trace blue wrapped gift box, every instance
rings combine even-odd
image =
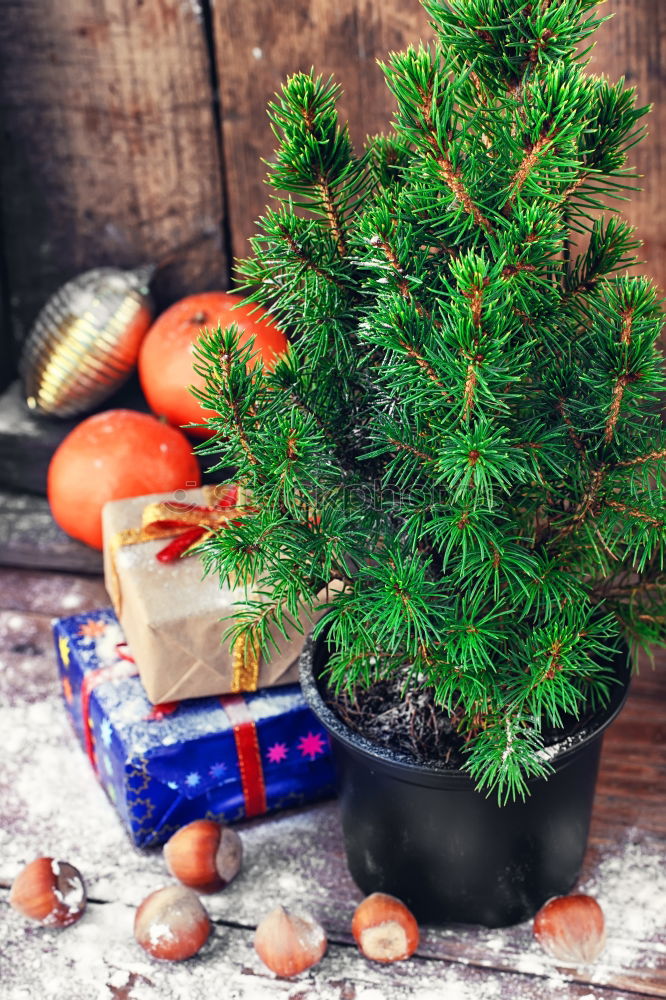
[[[305,702],[296,684],[246,694],[204,698],[154,706],[146,697],[114,612],[106,609],[54,620],[53,631],[65,704],[78,737],[108,795],[137,846],[148,847],[164,843],[175,830],[197,818],[212,818],[230,821],[308,803],[335,793],[335,769],[327,736]]]

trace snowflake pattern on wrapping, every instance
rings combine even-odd
[[[269,747],[267,754],[267,759],[271,764],[280,763],[286,759],[288,755],[288,748],[284,742],[279,742]]]
[[[104,635],[108,627],[108,623],[94,619],[89,619],[80,626],[78,631],[78,635],[85,638],[94,639]]]
[[[326,752],[327,746],[326,737],[321,733],[308,732],[308,734],[300,739],[298,749],[303,757],[307,757],[312,760]]]

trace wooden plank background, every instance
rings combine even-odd
[[[648,138],[633,151],[631,161],[641,176],[642,190],[634,194],[624,213],[637,230],[644,243],[642,256],[645,263],[641,270],[656,280],[662,289],[666,291],[666,204],[663,193],[666,183],[666,4],[661,0],[608,0],[600,5],[600,13],[615,16],[599,29],[596,46],[591,59],[590,70],[596,73],[605,73],[613,81],[624,75],[628,84],[636,87],[640,104],[653,104],[653,110],[647,121]]]
[[[0,172],[4,208],[3,233],[14,335],[19,339],[45,299],[64,280],[89,267],[114,263],[125,267],[161,258],[175,247],[202,236],[201,241],[164,272],[158,293],[163,300],[172,300],[195,288],[219,286],[227,281],[228,261],[223,241],[225,218],[218,134],[210,75],[210,62],[202,13],[197,4],[174,0],[76,0],[48,5],[38,0],[3,0],[0,21],[0,90],[4,122]]]
[[[418,0],[339,0],[334,5],[327,0],[288,0],[280,4],[251,0],[216,0],[213,10],[215,50],[217,60],[224,141],[226,180],[230,206],[229,221],[233,255],[244,255],[247,239],[254,231],[253,223],[266,204],[268,190],[264,184],[260,158],[270,158],[274,145],[265,108],[287,75],[313,67],[326,78],[332,73],[345,92],[339,106],[343,120],[349,120],[353,141],[360,145],[367,135],[388,130],[393,104],[376,59],[384,59],[389,51],[433,37],[425,13]]]
[[[266,202],[261,156],[269,156],[273,145],[264,107],[288,73],[314,66],[324,74],[334,73],[346,92],[341,106],[356,141],[387,126],[391,103],[374,59],[431,33],[419,0],[279,0],[75,0],[55,5],[33,0],[0,0],[0,279],[5,353],[13,343],[13,354],[43,301],[62,281],[92,266],[109,263],[133,265],[199,239],[164,269],[156,291],[161,306],[191,291],[228,285],[231,258],[246,253],[246,239]],[[666,288],[666,242],[662,190],[666,185],[666,93],[660,54],[666,35],[666,6],[662,0],[608,0],[601,10],[617,16],[600,30],[592,68],[636,82],[642,102],[655,102],[648,141],[636,152],[636,165],[645,176],[643,193],[632,201],[628,213],[645,242],[646,270]],[[0,382],[9,380],[13,367],[0,349]]]

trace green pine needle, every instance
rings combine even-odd
[[[650,281],[628,275],[640,246],[633,229],[607,207],[629,197],[635,183],[629,153],[643,137],[646,108],[637,106],[634,90],[585,73],[586,43],[600,22],[596,0],[423,0],[438,41],[388,56],[382,68],[396,104],[394,121],[357,154],[337,111],[340,86],[313,73],[290,76],[268,109],[278,148],[268,167],[273,198],[238,269],[249,301],[267,309],[290,337],[290,351],[272,366],[263,365],[253,343],[241,346],[237,327],[208,331],[199,346],[197,368],[206,383],[200,393],[214,436],[200,448],[252,498],[242,517],[208,540],[203,550],[206,568],[231,584],[258,580],[244,607],[235,609],[229,635],[258,638],[270,655],[294,618],[328,584],[330,610],[315,629],[331,643],[330,676],[335,687],[352,691],[401,670],[408,686],[429,686],[465,741],[467,769],[479,787],[505,801],[528,794],[531,781],[550,772],[545,730],[608,702],[615,683],[613,652],[666,644],[666,435],[660,413],[666,385],[659,341],[663,320],[659,296]]]

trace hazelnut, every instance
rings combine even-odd
[[[216,821],[203,819],[195,821],[183,827],[174,834],[164,847],[164,858],[169,872],[179,881],[201,893],[210,893],[223,889],[238,873],[241,866],[243,851],[241,838],[234,830]]]
[[[134,936],[142,948],[154,957],[174,961],[180,961],[195,955],[205,944],[211,932],[211,924],[208,914],[196,894],[190,889],[179,884],[158,889],[143,900],[136,912],[134,924]]]
[[[548,901],[538,912],[534,920],[533,931],[534,935],[546,952],[557,960],[567,964],[580,965],[594,962],[602,952],[605,944],[605,923],[603,911],[595,899],[583,894],[573,894],[568,896],[556,897]]]
[[[298,915],[289,913],[284,907],[278,906],[263,918],[256,929],[254,940],[254,946],[257,953],[266,966],[279,977],[288,978],[294,976],[318,963],[326,952],[327,940],[324,930],[314,918],[307,914]]]
[[[38,921],[44,926],[55,927],[66,927],[78,921],[85,911],[87,897],[84,883],[80,872],[71,864],[48,857],[42,857],[31,862],[21,871],[12,884],[9,899],[10,905],[25,916]]]
[[[402,960],[410,957],[419,945],[419,929],[416,920],[408,908],[397,898],[387,894],[377,892],[370,895],[359,904],[352,919],[352,933],[361,952],[368,959],[379,962],[386,963]]]

